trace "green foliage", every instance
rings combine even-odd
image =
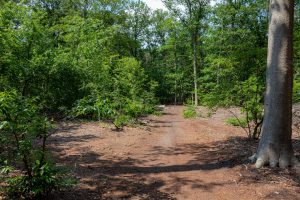
[[[1,162],[1,173],[8,174],[17,170],[22,170],[13,176],[9,175],[5,181],[9,186],[5,189],[8,195],[17,198],[23,197],[26,198],[30,198],[42,196],[59,187],[59,183],[63,176],[59,176],[58,172],[48,163],[46,152],[46,141],[51,125],[47,118],[39,115],[39,108],[34,104],[35,100],[33,99],[26,99],[18,94],[15,90],[11,92],[0,92],[0,131],[2,139],[0,145],[3,149],[0,153],[1,158],[6,160]]]
[[[49,194],[53,190],[59,190],[59,188],[72,186],[75,182],[75,180],[71,178],[66,177],[66,174],[61,170],[50,165],[49,163],[41,164],[39,160],[36,160],[32,167],[32,172],[33,176],[31,177],[24,175],[19,175],[7,178],[6,182],[9,186],[5,188],[5,192],[7,193],[10,198],[17,198],[21,197],[30,198],[41,198]]]
[[[205,48],[206,52],[205,61],[205,65],[202,71],[202,75],[199,79],[201,89],[199,95],[202,104],[211,107],[220,106],[224,107],[237,106],[242,108],[242,112],[245,116],[247,124],[247,134],[254,139],[259,137],[262,120],[263,106],[263,99],[265,80],[267,37],[264,30],[267,30],[267,5],[265,1],[238,1],[233,2],[225,1],[220,1],[211,11],[212,16],[208,19],[212,25],[208,27],[208,33],[205,39]]]
[[[191,42],[192,33],[201,36],[196,46],[198,53],[196,61],[199,65],[198,76],[200,100],[202,104],[212,107],[236,105],[235,88],[252,76],[264,81],[267,41],[267,2],[263,0],[253,1],[248,0],[226,1],[220,1],[213,7],[208,7],[208,1],[199,1],[164,0],[168,11],[158,10],[152,11],[143,1],[108,1],[101,0],[97,1],[50,1],[46,3],[25,1],[3,1],[0,10],[0,92],[13,89],[27,97],[35,97],[43,110],[52,113],[71,110],[76,107],[79,100],[92,96],[97,99],[101,93],[101,99],[116,101],[118,94],[122,102],[126,98],[144,103],[139,97],[147,95],[140,91],[151,91],[151,82],[158,84],[151,92],[163,103],[181,104],[191,97],[194,90],[193,83],[192,57],[193,53]],[[294,45],[295,77],[294,100],[298,101],[299,57],[299,1],[296,1]]]
[[[260,130],[263,120],[263,96],[262,96],[264,89],[261,82],[263,82],[256,77],[250,77],[249,79],[245,81],[241,84],[237,93],[239,97],[242,101],[241,103],[242,111],[245,115],[248,126],[248,136],[252,138],[258,138],[260,134]],[[250,124],[253,123],[253,125]]]
[[[293,87],[293,102],[299,102],[300,100],[300,84],[299,80],[296,79],[294,82]]]
[[[293,102],[299,102],[300,100],[300,76],[299,78],[300,72],[300,1],[298,0],[296,2],[295,9],[294,36],[294,75]]]
[[[189,106],[185,108],[183,112],[183,114],[184,118],[188,119],[189,118],[196,118],[198,116],[197,113],[196,108],[193,106]]]
[[[89,83],[87,82],[89,95],[77,101],[70,114],[75,117],[86,117],[101,120],[109,120],[115,123],[117,127],[125,125],[131,120],[124,118],[136,118],[148,114],[153,113],[154,111],[153,107],[156,102],[153,91],[153,81],[148,86],[146,82],[147,78],[139,63],[133,58],[124,57],[116,60],[108,66],[109,70],[102,72],[96,72],[99,73],[105,73],[109,80],[101,84],[106,84],[106,87],[113,88],[113,91],[109,91],[98,87],[97,80]]]
[[[46,142],[51,124],[45,116],[64,112],[72,117],[76,117],[112,121],[120,130],[124,125],[134,122],[135,118],[155,112],[154,105],[158,103],[167,103],[181,104],[190,100],[193,94],[193,72],[192,68],[193,50],[197,50],[196,61],[199,66],[197,80],[201,104],[211,107],[224,106],[240,106],[247,122],[248,135],[255,138],[259,136],[262,119],[267,47],[267,1],[263,0],[252,1],[248,0],[220,1],[213,7],[208,7],[208,1],[199,1],[165,0],[168,11],[157,10],[153,11],[142,1],[103,0],[95,1],[54,1],[46,2],[34,1],[1,1],[0,12],[0,147],[0,162],[3,172],[9,172],[15,169],[25,169],[20,176],[11,182],[17,193],[25,192],[35,196],[47,192],[46,185],[50,188],[56,188],[58,179],[55,168],[47,160],[44,146],[37,145]],[[299,1],[296,0],[294,50],[295,75],[294,86],[294,102],[299,101],[300,50]],[[184,111],[184,117],[197,117],[196,108],[189,106]],[[200,36],[195,49],[192,48],[192,36]]]
[[[229,117],[226,121],[227,124],[230,125],[242,127],[244,128],[247,127],[247,121],[244,119],[230,118]]]
[[[153,112],[153,105],[157,102],[154,93],[157,86],[156,82],[149,79],[140,62],[135,58],[146,33],[149,20],[150,9],[143,2],[125,2],[116,0],[112,2],[102,1],[94,2],[91,6],[89,2],[48,2],[45,8],[36,2],[31,4],[25,1],[19,3],[7,2],[0,10],[0,36],[5,40],[0,40],[1,49],[0,54],[0,91],[6,91],[15,90],[27,99],[34,97],[36,105],[40,107],[43,112],[50,113],[64,112],[73,116],[115,121],[120,115],[127,115],[134,118]],[[133,10],[132,15],[125,15],[124,10],[128,6]],[[133,30],[127,26],[133,26],[138,28]],[[135,52],[131,56],[131,52],[133,47]],[[83,10],[89,6],[90,10]]]
[[[118,129],[122,129],[122,127],[129,124],[132,120],[130,116],[126,115],[120,115],[116,117],[113,123],[116,127]]]
[[[34,175],[31,177],[25,175],[19,175],[14,177],[8,178],[6,182],[7,182],[9,186],[10,187],[6,188],[8,194],[12,197],[23,197],[21,196],[28,198],[38,197],[42,195],[44,195],[48,193],[52,190],[56,188],[58,181],[56,180],[56,176],[57,174],[47,163],[41,166],[40,165],[39,161],[37,160],[32,167],[33,167],[32,171]]]
[[[262,0],[256,1],[241,1],[239,0],[234,2],[222,1],[212,8],[212,16],[209,20],[212,25],[208,27],[208,34],[205,39],[207,56],[205,58],[206,64],[202,71],[203,74],[200,78],[201,86],[200,95],[201,103],[210,106],[228,106],[235,105],[239,106],[242,101],[241,97],[237,97],[236,94],[240,85],[251,77],[256,77],[259,81],[259,87],[263,87],[264,83],[264,78],[266,62],[267,38],[265,32],[267,25],[267,15],[266,2]]]
[[[115,106],[113,103],[106,99],[102,100],[101,97],[98,97],[88,96],[78,101],[76,105],[71,112],[71,115],[75,117],[86,117],[99,120],[102,119],[112,119],[115,114],[116,116],[116,111]]]
[[[133,101],[129,99],[124,99],[122,103],[120,100],[112,101],[106,99],[102,100],[100,96],[97,98],[93,98],[91,95],[90,98],[85,98],[78,101],[77,106],[74,107],[71,113],[72,116],[77,117],[85,117],[93,119],[102,120],[110,120],[119,128],[132,122],[134,118],[137,118],[144,115],[150,114],[154,112],[154,108],[152,104],[144,104],[138,101]]]

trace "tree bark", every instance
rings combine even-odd
[[[270,20],[269,18],[268,52],[266,86],[266,92],[264,106],[264,120],[262,128],[262,137],[259,143],[257,154],[256,167],[259,168],[268,164],[272,167],[278,166],[284,168],[293,165],[296,161],[293,150],[291,136],[292,138],[292,104],[293,62],[293,43],[292,45],[293,34],[294,0],[271,0],[269,10]]]

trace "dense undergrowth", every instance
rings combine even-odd
[[[48,4],[37,1],[30,4],[25,0],[18,3],[11,1],[0,1],[0,96],[0,150],[1,187],[9,198],[24,199],[41,198],[54,190],[58,190],[74,183],[68,176],[67,171],[59,168],[53,164],[47,148],[46,141],[53,131],[53,122],[48,117],[59,115],[60,119],[67,119],[82,118],[93,120],[109,120],[119,129],[141,116],[152,113],[157,100],[154,94],[157,84],[149,79],[139,61],[135,57],[131,56],[122,41],[134,44],[133,40],[129,39],[118,23],[118,15],[113,12],[105,12],[101,9],[90,10],[88,16],[84,16],[75,9],[65,7],[65,11],[58,10],[68,3],[64,1],[57,7],[47,8]],[[99,6],[111,5],[110,3],[98,1]],[[121,6],[116,2],[116,10]]]
[[[50,135],[53,126],[46,116],[42,115],[39,108],[36,104],[36,100],[22,97],[15,91],[10,92],[0,92],[0,131],[1,135],[0,142],[0,146],[1,150],[0,155],[0,161],[1,173],[0,180],[1,188],[6,193],[9,198],[14,199],[25,198],[23,199],[41,198],[53,190],[55,190],[72,184],[74,182],[67,176],[67,173],[52,164],[49,157],[46,146],[47,139]]]

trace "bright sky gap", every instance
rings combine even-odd
[[[165,6],[161,0],[141,0],[144,2],[152,9],[154,10],[157,9],[167,10]],[[215,1],[211,1],[211,5],[215,5]]]

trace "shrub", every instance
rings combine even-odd
[[[249,137],[249,138],[258,139],[260,135],[261,131],[261,128],[263,120],[263,97],[264,87],[260,86],[261,85],[260,80],[256,77],[250,77],[249,79],[241,83],[241,87],[237,92],[240,97],[241,97],[242,101],[241,105],[242,109],[241,111],[245,114],[245,116],[248,128],[247,133]]]
[[[144,115],[153,113],[156,100],[154,93],[157,86],[155,82],[149,81],[143,69],[138,61],[133,58],[124,57],[119,59],[115,58],[111,60],[105,67],[108,70],[98,70],[93,73],[100,73],[96,76],[102,78],[94,80],[92,77],[85,82],[82,87],[86,95],[81,99],[76,102],[70,114],[73,117],[85,118],[101,120],[108,120],[114,123],[118,126],[124,126],[130,121],[124,118],[137,118]]]
[[[13,91],[14,92],[0,92],[0,131],[2,139],[0,144],[3,148],[0,154],[2,160],[0,164],[1,172],[3,174],[7,174],[5,179],[2,179],[9,185],[5,189],[8,195],[15,199],[22,198],[29,199],[44,196],[52,190],[59,187],[64,178],[63,174],[59,174],[57,170],[50,163],[47,158],[46,145],[46,141],[49,136],[49,132],[52,126],[46,117],[39,115],[39,108],[34,104],[34,100],[24,98]],[[14,171],[14,176],[9,174]]]
[[[154,113],[154,106],[150,104],[144,104],[142,101],[132,100],[125,98],[120,97],[113,100],[108,99],[100,96],[94,97],[91,95],[78,101],[75,107],[71,111],[70,115],[74,117],[78,117],[82,118],[82,117],[100,120],[108,120],[114,123],[118,130],[119,129],[126,125],[134,119],[144,115]]]
[[[123,127],[124,126],[129,124],[132,120],[132,118],[130,116],[126,115],[120,115],[116,117],[113,123],[117,129],[117,130],[121,130]]]
[[[196,118],[197,116],[196,108],[193,106],[188,106],[188,107],[184,109],[183,114],[184,118]]]

